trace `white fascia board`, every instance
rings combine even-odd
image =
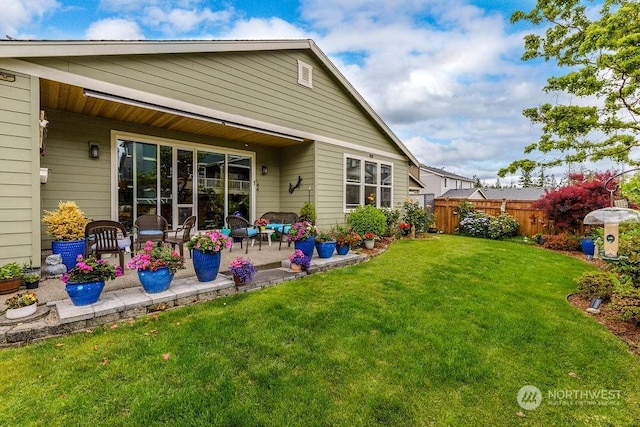
[[[0,40],[0,58],[55,57],[115,55],[154,54],[185,53],[229,52],[238,51],[256,51],[306,49],[310,49],[310,40],[225,40],[149,41],[90,41],[86,40],[68,41],[18,41]]]

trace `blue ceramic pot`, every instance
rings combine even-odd
[[[338,255],[347,255],[347,252],[348,254],[350,248],[348,244],[343,244],[345,245],[337,246],[336,247],[336,251]]]
[[[595,244],[593,240],[591,239],[586,238],[581,240],[581,246],[583,253],[587,256],[593,256],[594,254],[595,248]]]
[[[85,250],[85,242],[86,241],[83,239],[72,241],[52,241],[52,254],[60,254],[63,262],[67,269],[67,271],[71,270],[76,264],[76,259],[79,254],[84,256]]]
[[[197,250],[194,249],[192,253],[192,260],[197,277],[200,282],[207,282],[215,280],[219,271],[221,259],[221,253],[209,253]]]
[[[174,276],[167,267],[161,267],[154,271],[150,270],[138,270],[138,277],[146,293],[157,293],[162,292],[168,289]]]
[[[105,285],[105,281],[95,281],[97,282],[79,283],[65,283],[65,289],[72,302],[75,306],[80,306],[89,305],[97,302]]]
[[[301,250],[304,254],[306,256],[310,258],[312,257],[314,251],[315,245],[315,237],[311,237],[304,240],[296,241],[294,242],[294,246],[296,250]]]
[[[322,258],[330,258],[333,254],[336,248],[336,242],[334,241],[332,242],[316,242],[315,246],[319,257]]]

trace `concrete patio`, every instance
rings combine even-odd
[[[287,281],[303,277],[309,274],[365,261],[367,257],[354,252],[342,256],[334,254],[331,258],[320,259],[314,254],[309,271],[296,273],[291,270],[287,258],[294,250],[284,245],[280,251],[277,244],[270,246],[264,243],[261,250],[256,246],[250,247],[248,254],[236,244],[232,251],[223,251],[220,272],[215,280],[208,282],[198,282],[191,260],[187,255],[186,269],[178,272],[168,290],[160,293],[150,294],[145,293],[139,282],[136,271],[126,269],[124,275],[111,281],[107,282],[99,300],[94,304],[86,306],[73,306],[64,289],[64,283],[58,278],[47,279],[40,282],[39,288],[34,290],[40,302],[36,313],[30,317],[13,320],[7,319],[4,315],[0,316],[0,346],[18,345],[48,337],[81,331],[105,324],[136,317],[150,313],[230,295],[262,289]],[[227,272],[229,263],[238,255],[249,259],[258,267],[258,272],[252,282],[246,285],[236,286],[231,276]],[[4,300],[12,295],[3,295],[0,300],[4,309]],[[117,258],[107,258],[113,263],[117,263]],[[125,262],[131,257],[128,253]]]

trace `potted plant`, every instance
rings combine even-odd
[[[249,259],[245,259],[241,257],[237,257],[229,264],[229,271],[233,274],[234,282],[238,285],[246,284],[252,281],[254,276],[257,272],[257,269],[254,265]]]
[[[23,267],[16,262],[12,262],[4,265],[0,267],[0,294],[7,294],[16,292],[19,289],[23,282]]]
[[[219,271],[221,257],[220,252],[224,249],[230,249],[232,245],[233,240],[225,234],[217,231],[207,231],[194,235],[186,244],[187,247],[192,250],[192,259],[194,267],[198,280],[202,282],[212,281],[216,278]]]
[[[336,239],[334,235],[331,231],[319,231],[315,238],[315,245],[319,258],[330,258],[333,254],[336,248]]]
[[[168,246],[162,245],[156,245],[151,241],[147,241],[142,249],[135,254],[127,264],[127,268],[137,270],[138,277],[146,293],[155,293],[162,292],[168,289],[175,274],[178,270],[185,268],[184,263],[184,259],[175,251]]]
[[[27,289],[34,289],[38,288],[41,277],[40,273],[32,272],[24,274],[23,279],[25,283]]]
[[[111,280],[124,274],[119,266],[113,266],[105,260],[99,260],[93,257],[87,257],[86,259],[81,255],[77,257],[75,266],[69,271],[63,275],[61,279],[65,284],[65,289],[73,304],[77,306],[89,305],[94,303],[98,300],[107,280]]]
[[[53,254],[60,254],[65,265],[68,271],[75,267],[77,256],[85,254],[85,242],[84,238],[85,228],[89,221],[84,215],[75,202],[70,201],[64,202],[60,201],[56,210],[52,211],[46,211],[42,219],[43,223],[47,225],[47,233],[53,238],[52,247]]]
[[[8,319],[16,319],[26,317],[36,313],[38,300],[35,293],[28,291],[24,293],[20,293],[5,300],[6,310],[5,314]]]
[[[260,231],[263,232],[265,231],[266,227],[269,223],[269,220],[266,218],[258,218],[254,223],[258,228],[259,226]]]
[[[401,222],[399,225],[399,227],[403,236],[407,236],[410,233],[411,229],[411,224],[407,222]]]
[[[349,251],[350,247],[355,247],[362,239],[360,235],[354,231],[353,231],[352,227],[345,225],[336,225],[332,230],[336,240],[336,252],[340,255],[346,255]]]
[[[289,241],[293,241],[295,249],[301,250],[307,257],[311,258],[315,247],[315,236],[317,235],[318,231],[315,225],[308,221],[302,221],[292,224],[287,233],[287,237]]]
[[[372,232],[368,232],[363,235],[364,244],[366,249],[374,249],[375,244],[375,240],[378,236],[374,233]]]
[[[301,250],[297,249],[288,257],[288,259],[292,265],[290,267],[292,271],[297,272],[304,270],[307,271],[310,267],[310,258],[304,254]]]

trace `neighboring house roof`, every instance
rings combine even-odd
[[[509,200],[529,200],[533,201],[538,199],[545,194],[546,188],[530,187],[532,188],[502,188],[498,189],[492,188],[454,189],[448,191],[441,196],[442,198],[461,199],[468,199],[475,195],[481,195],[481,198],[492,200],[500,200],[504,199]]]
[[[453,189],[449,190],[439,197],[441,198],[462,199],[468,199],[479,194],[480,198],[485,199],[487,198],[483,193],[481,189],[477,188],[470,188],[468,189]]]
[[[50,41],[38,40],[34,41],[10,40],[0,40],[0,65],[5,64],[10,65],[17,60],[12,58],[120,55],[195,53],[254,51],[295,50],[305,49],[310,51],[342,85],[345,89],[399,149],[416,165],[421,164],[393,132],[313,41],[309,39],[298,40],[224,40],[202,41],[185,40],[147,41]],[[305,137],[302,133],[294,136]]]
[[[445,170],[421,164],[420,167],[421,170],[438,175],[442,177],[466,181],[473,182],[473,179],[445,171]]]
[[[411,173],[409,173],[409,187],[412,188],[418,188],[423,189],[427,187],[420,179],[416,177]]]

